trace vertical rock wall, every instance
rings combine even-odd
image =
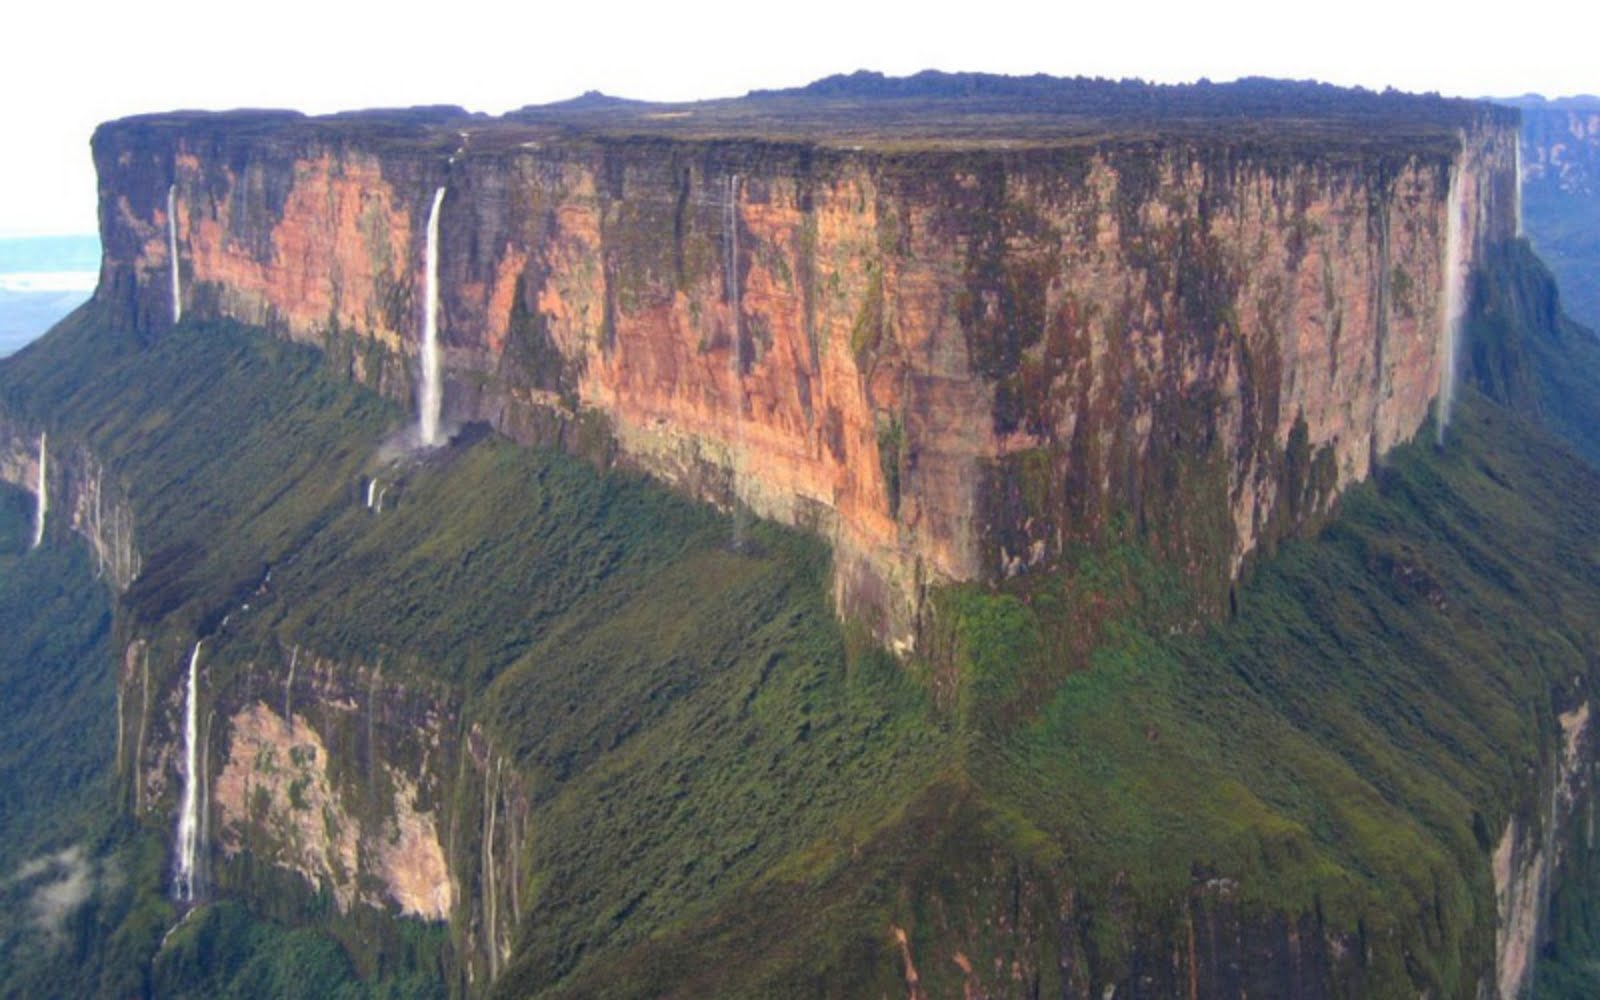
[[[1487,114],[1452,138],[1308,147],[1302,155],[1242,143],[1119,139],[1044,148],[862,152],[817,144],[586,138],[462,125],[414,127],[409,143],[325,121],[290,118],[137,120],[103,127],[96,140],[107,258],[99,296],[153,330],[171,314],[165,190],[174,184],[186,317],[228,317],[328,346],[355,376],[403,398],[414,394],[427,199],[443,183],[441,270],[446,421],[484,420],[522,441],[570,435],[585,420],[609,427],[621,459],[702,497],[817,531],[834,543],[838,604],[899,649],[914,644],[927,585],[1006,576],[1049,564],[1117,516],[1130,516],[1208,592],[1219,593],[1259,543],[1314,519],[1386,450],[1416,434],[1439,390],[1447,195],[1453,169],[1461,180],[1467,256],[1514,232],[1515,130]]]

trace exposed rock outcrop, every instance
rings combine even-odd
[[[1539,948],[1543,940],[1550,899],[1564,861],[1562,846],[1574,822],[1586,822],[1593,807],[1593,765],[1595,749],[1590,728],[1590,706],[1587,701],[1559,716],[1562,739],[1541,815],[1525,818],[1512,815],[1493,853],[1493,863],[1498,921],[1496,937],[1497,996],[1502,1000],[1517,1000],[1529,984]]]
[[[439,922],[452,918],[460,892],[448,849],[451,825],[447,794],[454,761],[454,710],[416,687],[385,680],[379,668],[333,663],[294,647],[276,662],[250,664],[242,674],[230,662],[225,639],[214,639],[222,666],[208,658],[200,683],[203,785],[201,867],[205,873],[249,855],[251,861],[298,874],[311,891],[325,891],[342,912],[358,904]],[[162,659],[179,645],[140,638],[128,643],[121,672],[119,738],[129,751],[135,815],[169,814],[181,775],[175,741],[181,705]]]

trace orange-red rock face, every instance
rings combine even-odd
[[[1434,147],[1286,157],[1183,144],[892,154],[736,143],[553,139],[499,146],[447,161],[454,137],[434,157],[268,127],[234,139],[181,128],[150,138],[104,131],[99,143],[107,265],[101,292],[156,329],[169,313],[166,186],[174,183],[185,316],[231,317],[314,342],[355,334],[384,347],[383,372],[354,372],[403,395],[419,346],[426,212],[434,187],[445,183],[440,253],[446,420],[485,419],[514,437],[533,437],[547,414],[603,413],[624,459],[698,495],[819,531],[834,544],[839,605],[902,649],[914,641],[925,587],[949,581],[996,578],[1051,563],[1120,514],[1128,515],[1199,582],[1225,585],[1257,543],[1315,517],[1387,449],[1415,435],[1440,388],[1447,195],[1453,163],[1463,186],[1466,254],[1512,234],[1513,129],[1485,122],[1465,133],[1454,160]]]
[[[177,226],[183,252],[182,272],[187,281],[213,291],[218,312],[248,323],[279,326],[297,338],[315,339],[327,329],[357,330],[399,351],[403,335],[390,304],[399,292],[408,296],[413,272],[411,218],[384,177],[381,163],[373,156],[354,154],[336,158],[325,150],[318,157],[295,161],[287,195],[263,241],[269,252],[260,254],[261,241],[240,239],[251,230],[252,220],[235,218],[237,197],[230,197],[200,209],[191,198],[177,201]],[[199,183],[205,169],[195,155],[178,157],[176,183],[181,191]],[[269,167],[253,164],[227,181],[230,190],[264,185],[258,175]]]

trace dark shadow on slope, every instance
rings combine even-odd
[[[1600,337],[1562,312],[1560,295],[1552,274],[1523,239],[1490,249],[1486,266],[1475,274],[1471,294],[1470,320],[1465,331],[1466,377],[1491,399],[1539,420],[1593,464],[1600,465]]]

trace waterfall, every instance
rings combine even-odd
[[[298,657],[298,644],[293,646],[285,687],[285,704],[284,719],[292,736],[294,729],[292,702],[293,686]]]
[[[438,237],[440,208],[446,191],[444,185],[435,190],[427,225],[425,292],[423,334],[421,351],[422,375],[419,403],[419,442],[426,447],[434,446],[438,441],[442,397],[440,382],[440,367],[437,342],[438,296]]]
[[[1463,309],[1465,271],[1463,257],[1463,220],[1464,202],[1459,163],[1451,169],[1447,207],[1443,302],[1439,340],[1440,368],[1437,415],[1437,442],[1442,445],[1451,416],[1457,376],[1457,355]]]
[[[173,898],[179,902],[192,902],[195,898],[195,876],[198,851],[200,786],[205,777],[200,772],[198,758],[198,663],[203,640],[196,641],[189,661],[186,691],[184,738],[184,783],[177,832],[177,866],[173,887]]]
[[[170,185],[167,195],[167,212],[169,252],[169,265],[171,289],[172,320],[175,325],[181,320],[182,312],[181,291],[175,210],[176,198],[176,184]]]
[[[1519,136],[1515,144],[1514,177],[1515,235],[1519,238],[1524,237],[1523,194],[1523,179],[1522,144]]]
[[[365,505],[368,510],[372,510],[374,506],[376,491],[378,483],[375,477],[368,480],[365,497]]]
[[[490,976],[491,981],[497,977],[500,954],[496,922],[497,908],[494,862],[494,841],[498,794],[499,761],[493,758],[491,750],[491,757],[485,768],[485,794],[484,811],[486,819],[483,846],[484,894],[483,905]]]
[[[148,721],[150,693],[149,674],[149,646],[139,639],[140,644],[142,688],[140,718],[135,745],[132,771],[133,775],[134,809],[136,815],[143,812],[143,800],[144,784],[142,772],[143,751],[145,745]]]
[[[41,432],[39,446],[36,513],[32,548],[36,549],[40,547],[44,539],[45,526],[48,509],[47,442],[47,433]]]

